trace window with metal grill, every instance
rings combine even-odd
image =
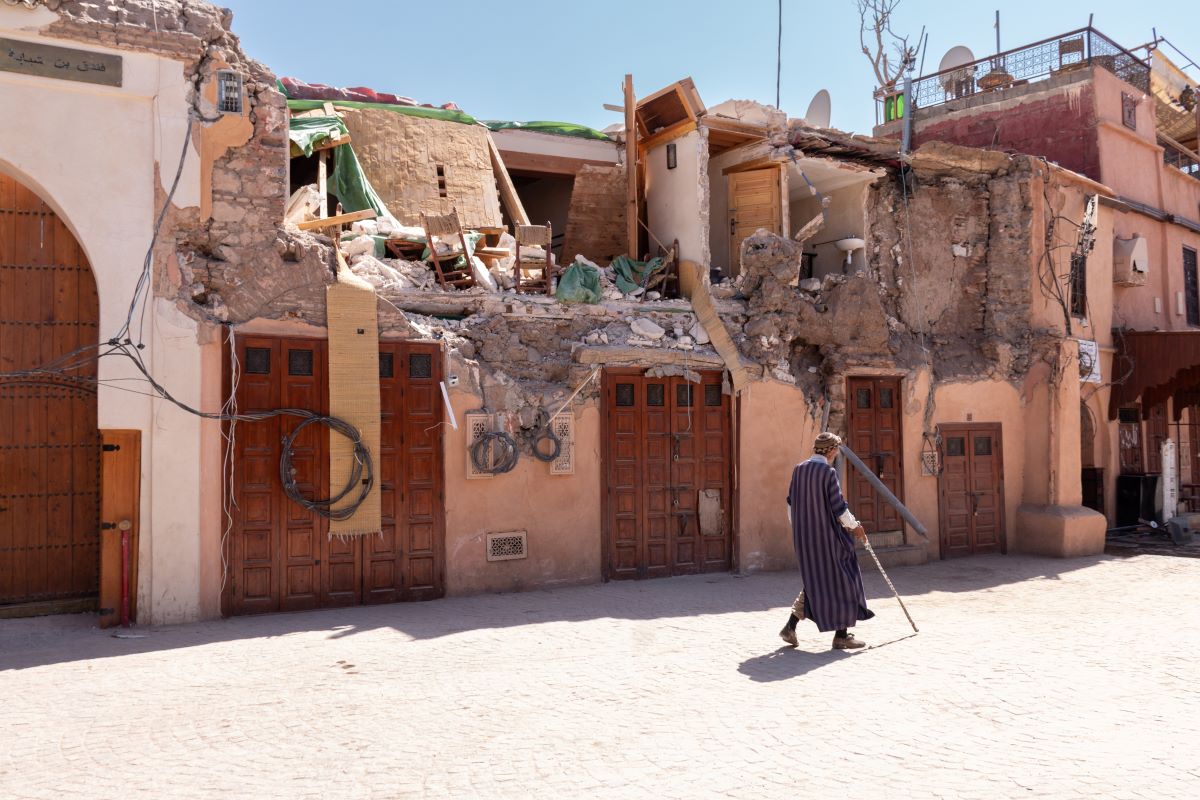
[[[218,103],[218,109],[223,113],[241,114],[243,110],[243,77],[235,72],[222,70],[217,73]]]

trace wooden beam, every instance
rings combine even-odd
[[[334,227],[358,221],[378,218],[378,213],[372,209],[365,209],[360,211],[352,212],[325,218],[298,223],[297,227],[302,230],[314,230],[329,227]]]
[[[490,132],[487,136],[492,165],[502,201],[511,220],[517,225],[530,225],[529,219],[517,193],[499,150]]]
[[[603,109],[619,113],[623,113],[626,107],[617,105],[604,103],[603,105]]]
[[[314,153],[333,149],[337,147],[351,143],[351,138],[348,133],[340,138],[326,140],[322,143],[313,147]]]
[[[600,166],[615,166],[617,162],[600,160],[575,158],[563,156],[545,155],[509,150],[500,150],[505,164],[510,173],[521,171],[525,172],[557,174],[574,176],[578,173],[580,168],[585,165]]]
[[[702,352],[673,350],[664,348],[640,347],[625,345],[611,345],[609,346],[587,346],[576,348],[574,358],[578,363],[591,365],[600,364],[625,365],[673,365],[688,366],[699,369],[725,368],[726,364],[722,356]]]
[[[645,139],[640,143],[643,151],[644,152],[663,143],[682,137],[695,130],[697,127],[695,120],[685,120],[660,131]]]
[[[328,168],[327,161],[329,156],[328,152],[322,152],[317,155],[317,180],[319,196],[319,210],[318,214],[320,218],[324,218],[328,217]]]
[[[625,120],[625,146],[627,185],[627,254],[634,259],[638,259],[638,218],[637,179],[637,131],[635,118],[636,104],[632,74],[626,74],[623,89],[623,96]]]

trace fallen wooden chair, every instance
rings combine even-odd
[[[552,293],[554,272],[551,249],[552,237],[552,228],[549,221],[544,225],[516,225],[514,233],[516,244],[513,270],[514,288],[518,293],[542,291],[548,295]],[[544,261],[540,258],[523,258],[521,251],[522,245],[531,246],[541,246],[544,250]],[[528,277],[524,274],[531,271],[540,272],[540,277]]]
[[[475,285],[475,281],[470,252],[456,209],[445,215],[430,215],[421,214],[422,226],[425,232],[427,245],[430,251],[439,283],[442,287],[451,286],[459,288],[468,288]],[[459,237],[464,264],[460,269],[453,266],[460,254],[452,252],[444,256],[439,256],[434,237],[447,237],[455,234]],[[445,256],[450,259],[447,267],[443,267],[442,260]]]

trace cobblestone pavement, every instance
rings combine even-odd
[[[0,798],[203,798],[579,797],[1195,798],[1200,795],[1200,560],[1154,556],[1056,561],[1009,556],[973,558],[893,571],[922,633],[914,636],[876,573],[866,576],[877,617],[857,630],[875,648],[852,654],[830,652],[828,636],[803,626],[800,649],[782,648],[776,635],[797,587],[795,574],[704,576],[231,620],[151,630],[143,640],[120,640],[92,628],[86,616],[0,621]]]

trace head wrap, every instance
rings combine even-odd
[[[842,440],[836,435],[829,432],[823,432],[817,436],[814,445],[814,451],[818,453],[824,453],[835,449],[842,444]]]

